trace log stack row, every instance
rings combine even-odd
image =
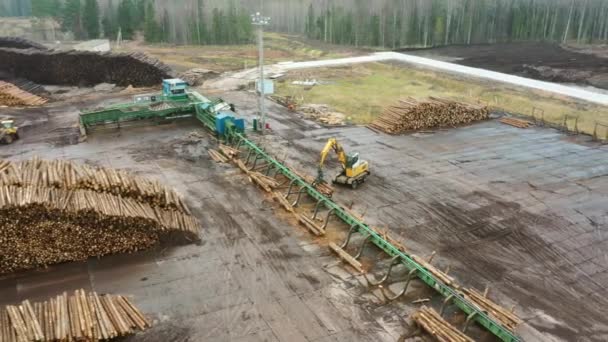
[[[370,128],[390,134],[400,134],[409,131],[414,131],[424,129],[446,127],[451,127],[486,119],[490,116],[488,107],[469,104],[432,97],[421,101],[411,98],[400,100],[395,104],[386,107],[383,113],[369,125]]]
[[[135,196],[133,192],[124,192],[132,196],[125,196],[91,186],[78,186],[77,165],[31,160],[19,163],[0,163],[0,214],[0,274],[34,268],[62,262],[84,260],[90,257],[118,253],[132,252],[148,248],[166,240],[189,242],[198,240],[199,222],[189,211],[183,202],[170,202],[180,203],[180,207],[167,205],[169,199],[180,197],[171,190],[162,191],[174,193],[174,197]],[[65,173],[68,180],[57,177],[56,165],[75,166]],[[101,174],[108,175],[115,170],[103,169]],[[49,166],[44,172],[39,172],[42,164]],[[116,181],[112,184],[124,184]]]
[[[135,87],[158,86],[162,80],[173,77],[171,69],[160,61],[140,52],[124,53],[77,51],[45,50],[33,48],[28,49],[10,48],[0,48],[0,70],[11,72],[16,77],[22,77],[40,84],[80,86],[91,86],[102,83],[109,83],[121,86],[127,86],[131,85]]]
[[[13,84],[2,81],[0,81],[0,106],[18,107],[25,106],[39,106],[45,104],[48,100],[23,90]]]
[[[157,207],[174,209],[190,215],[188,207],[176,192],[157,181],[139,177],[125,171],[108,168],[96,167],[64,160],[54,160],[48,161],[35,158],[30,160],[14,162],[6,160],[0,160],[0,186],[26,186],[50,188],[69,190],[89,190],[117,195],[138,200]]]
[[[95,292],[87,293],[83,290],[77,290],[73,295],[69,296],[65,293],[47,301],[31,303],[27,300],[23,301],[20,305],[8,306],[0,310],[0,341],[7,342],[24,342],[97,341],[108,340],[132,334],[138,331],[143,331],[151,326],[149,321],[133,304],[127,297],[116,295],[99,295]]]

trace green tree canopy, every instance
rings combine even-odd
[[[88,38],[93,39],[99,38],[100,33],[99,12],[99,5],[97,0],[85,0],[85,4],[83,14],[83,25],[87,34]]]
[[[65,5],[63,10],[62,23],[62,29],[73,33],[76,39],[82,39],[84,35],[82,27],[82,15],[81,0],[66,0]]]

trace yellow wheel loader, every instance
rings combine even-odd
[[[18,128],[14,126],[14,120],[2,120],[0,128],[0,144],[10,144],[19,139]]]

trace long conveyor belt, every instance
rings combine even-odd
[[[319,192],[311,185],[287,167],[278,161],[240,133],[235,133],[230,140],[238,148],[245,148],[248,154],[247,160],[253,156],[257,160],[264,160],[268,165],[268,170],[280,173],[290,180],[290,186],[296,186],[305,191],[311,197],[317,201],[317,208],[321,205],[328,209],[330,213],[339,218],[353,230],[361,234],[372,243],[392,257],[397,257],[401,263],[416,276],[438,292],[444,297],[463,311],[467,317],[475,321],[503,341],[510,342],[521,341],[512,331],[488,315],[464,297],[461,292],[442,282],[418,262],[414,261],[412,257],[389,242],[365,223],[351,215],[347,210]]]

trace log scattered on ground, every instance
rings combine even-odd
[[[11,305],[0,309],[0,341],[7,342],[18,342],[95,341],[108,340],[132,334],[150,328],[151,323],[135,306],[127,297],[119,295],[98,295],[95,291],[87,294],[83,289],[75,291],[70,297],[66,292],[45,302],[30,303],[27,299],[19,305]]]
[[[512,330],[522,323],[522,321],[512,310],[508,310],[491,300],[485,295],[473,289],[464,289],[463,292],[464,296],[472,302],[479,306],[479,308],[490,316],[501,322],[505,326]]]
[[[200,224],[174,191],[152,182],[110,169],[99,169],[61,161],[41,161],[36,159],[22,162],[0,161],[0,273],[4,273],[33,268],[69,261],[85,260],[89,257],[143,250],[166,240],[189,242],[197,240]]]
[[[48,100],[23,90],[16,86],[10,83],[0,81],[0,106],[18,107],[25,106],[39,106],[45,104]]]
[[[320,192],[322,194],[328,197],[332,197],[334,190],[334,188],[329,184],[325,182],[317,183],[315,177],[312,176],[303,172],[292,168],[292,171],[301,178],[305,180],[308,183],[314,186],[316,190]]]
[[[431,128],[450,127],[473,122],[489,118],[489,111],[488,107],[463,103],[449,100],[431,97],[425,100],[418,100],[411,98],[400,100],[395,104],[386,107],[383,113],[369,125],[369,127],[389,134],[399,134],[405,132]]]
[[[143,53],[139,52],[122,53],[104,52],[74,51],[51,50],[7,48],[0,48],[0,69],[11,73],[16,77],[22,77],[41,84],[81,86],[92,86],[102,83],[116,84],[120,86],[132,86],[137,87],[156,86],[160,85],[163,79],[172,78],[173,74],[172,70],[162,62]]]
[[[463,333],[442,318],[434,309],[424,306],[412,315],[415,322],[432,336],[441,342],[474,342],[474,340]]]
[[[529,121],[510,117],[504,117],[499,120],[502,123],[513,126],[519,128],[527,128],[531,126],[533,124]]]

